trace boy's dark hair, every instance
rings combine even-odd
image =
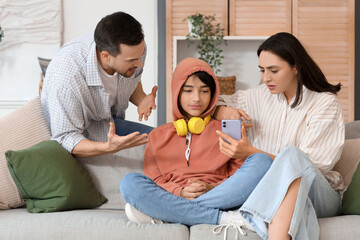
[[[261,44],[257,51],[258,57],[262,51],[268,51],[278,56],[288,63],[291,66],[297,68],[297,88],[296,97],[291,107],[293,108],[300,104],[302,100],[302,87],[303,85],[310,90],[317,92],[330,92],[336,94],[341,88],[341,84],[333,85],[328,82],[325,76],[319,67],[309,55],[303,46],[298,39],[291,34],[285,32],[281,32],[272,36],[265,41]]]
[[[215,91],[215,86],[216,88],[215,82],[212,76],[206,72],[204,71],[197,71],[199,72],[195,72],[189,76],[189,77],[193,75],[197,76],[198,78],[210,88],[211,94],[211,98],[213,98]]]
[[[141,24],[133,17],[127,13],[121,12],[116,12],[112,14],[104,17],[97,25],[94,34],[95,43],[97,48],[100,52],[105,51],[109,52],[113,56],[115,56],[121,52],[119,45],[122,44],[133,46],[140,44],[143,40],[144,36]]]

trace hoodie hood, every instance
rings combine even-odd
[[[203,118],[208,115],[211,114],[215,107],[219,96],[219,84],[215,74],[209,64],[202,60],[194,58],[186,58],[179,63],[176,68],[173,75],[172,84],[172,99],[173,113],[173,117],[175,121],[182,118],[185,118],[180,111],[178,104],[178,99],[181,88],[186,81],[188,77],[194,73],[199,71],[203,71],[207,73],[214,78],[215,86],[215,91],[213,96],[210,102],[209,107],[200,117]]]

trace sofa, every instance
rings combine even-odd
[[[97,190],[107,198],[108,202],[95,209],[72,210],[48,213],[29,213],[23,202],[17,202],[13,200],[5,200],[5,190],[0,185],[0,208],[5,209],[0,211],[0,239],[54,240],[59,239],[152,239],[224,239],[224,232],[218,235],[213,234],[213,225],[200,224],[190,227],[180,224],[138,224],[128,221],[124,211],[125,203],[121,196],[118,186],[123,176],[130,172],[143,172],[143,159],[144,145],[113,154],[96,157],[77,159],[88,171]],[[4,155],[5,151],[9,149],[16,150],[29,147],[42,141],[50,139],[50,133],[43,116],[39,96],[0,120],[0,154]],[[328,218],[320,218],[319,223],[321,232],[320,239],[327,240],[352,239],[360,239],[360,215],[344,215]],[[343,174],[348,185],[360,158],[359,149],[360,121],[346,124],[346,137],[351,139],[346,140],[343,155],[335,167]],[[7,173],[3,163],[4,159],[0,157],[0,183],[6,187],[12,184],[12,191],[15,191],[13,183],[5,183],[4,177]],[[256,233],[248,231],[246,236],[239,235],[239,239],[250,240],[261,239]],[[235,228],[228,228],[227,239],[235,239],[236,233]],[[351,163],[346,162],[348,158],[352,158]]]

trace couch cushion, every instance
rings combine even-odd
[[[326,218],[322,218],[318,219],[319,224],[320,228],[320,240],[338,240],[343,239],[354,240],[360,238],[360,227],[359,229],[360,221],[360,216],[352,215],[348,215],[346,216],[342,216]]]
[[[0,209],[4,209],[15,208],[24,205],[24,203],[21,199],[17,188],[13,180],[10,175],[5,158],[5,152],[10,149],[15,150],[24,149],[34,145],[42,141],[50,139],[50,132],[44,118],[39,97],[37,97],[26,104],[8,115],[0,119],[0,134],[1,132],[0,141]]]
[[[69,211],[41,214],[33,214],[26,212],[26,209],[20,208],[4,211],[0,211],[0,239],[15,239],[39,240],[60,239],[93,240],[105,239],[108,240],[118,239],[135,240],[141,239],[154,240],[162,239],[185,240],[189,239],[189,230],[186,226],[178,224],[139,224],[128,222],[125,214],[123,210],[104,210],[98,209]]]
[[[213,233],[213,228],[214,230],[215,225],[201,224],[197,225],[195,225],[190,228],[190,239],[195,240],[203,239],[210,240],[223,240],[224,238],[224,229],[222,230],[220,234],[217,235]],[[261,237],[256,233],[251,231],[245,230],[247,234],[246,237],[242,236],[239,232],[238,234],[239,238],[237,239],[256,240],[261,240]],[[230,227],[227,231],[227,238],[225,239],[235,239],[236,234],[236,230],[232,227]]]
[[[360,161],[360,148],[359,150],[360,142],[360,138],[356,139],[351,139],[345,140],[345,142],[340,160],[338,161],[334,168],[334,170],[339,172],[343,178],[346,186],[350,184],[352,177]]]
[[[77,158],[85,167],[89,172],[97,189],[108,199],[108,202],[99,207],[105,209],[124,209],[125,203],[120,193],[119,184],[122,179],[127,173],[134,172],[143,172],[143,161],[144,155],[145,145],[123,150],[113,155],[107,155],[85,158]]]
[[[51,212],[76,209],[91,208],[97,207],[107,201],[96,189],[89,174],[85,168],[75,159],[56,141],[48,140],[35,145],[27,149],[15,151],[10,150],[6,152],[6,156],[10,172],[26,205],[29,212],[37,213],[42,212]]]
[[[354,174],[350,184],[343,196],[342,202],[341,213],[342,214],[356,214],[360,215],[360,165],[358,165],[357,169]]]
[[[351,122],[345,124],[345,139],[353,139],[360,138],[360,120]]]
[[[318,220],[320,228],[320,240],[325,240],[354,239],[359,239],[360,233],[360,228],[358,227],[360,224],[360,216],[351,215],[353,216],[342,216],[327,218],[319,218]],[[212,231],[215,226],[213,225],[201,224],[199,225],[195,225],[190,228],[190,239],[196,240],[200,239],[215,240],[224,240],[224,232],[218,235],[213,234]],[[248,236],[244,237],[239,234],[239,239],[254,240],[261,240],[260,236],[255,233],[250,231],[246,231]],[[235,228],[229,228],[228,230],[227,239],[235,239]]]

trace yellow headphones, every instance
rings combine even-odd
[[[190,133],[199,134],[204,130],[206,125],[210,122],[211,118],[211,115],[208,115],[203,119],[199,117],[192,117],[188,122],[188,123],[183,119],[178,119],[177,121],[173,121],[173,124],[175,128],[178,135],[181,136],[186,136],[189,130]]]

